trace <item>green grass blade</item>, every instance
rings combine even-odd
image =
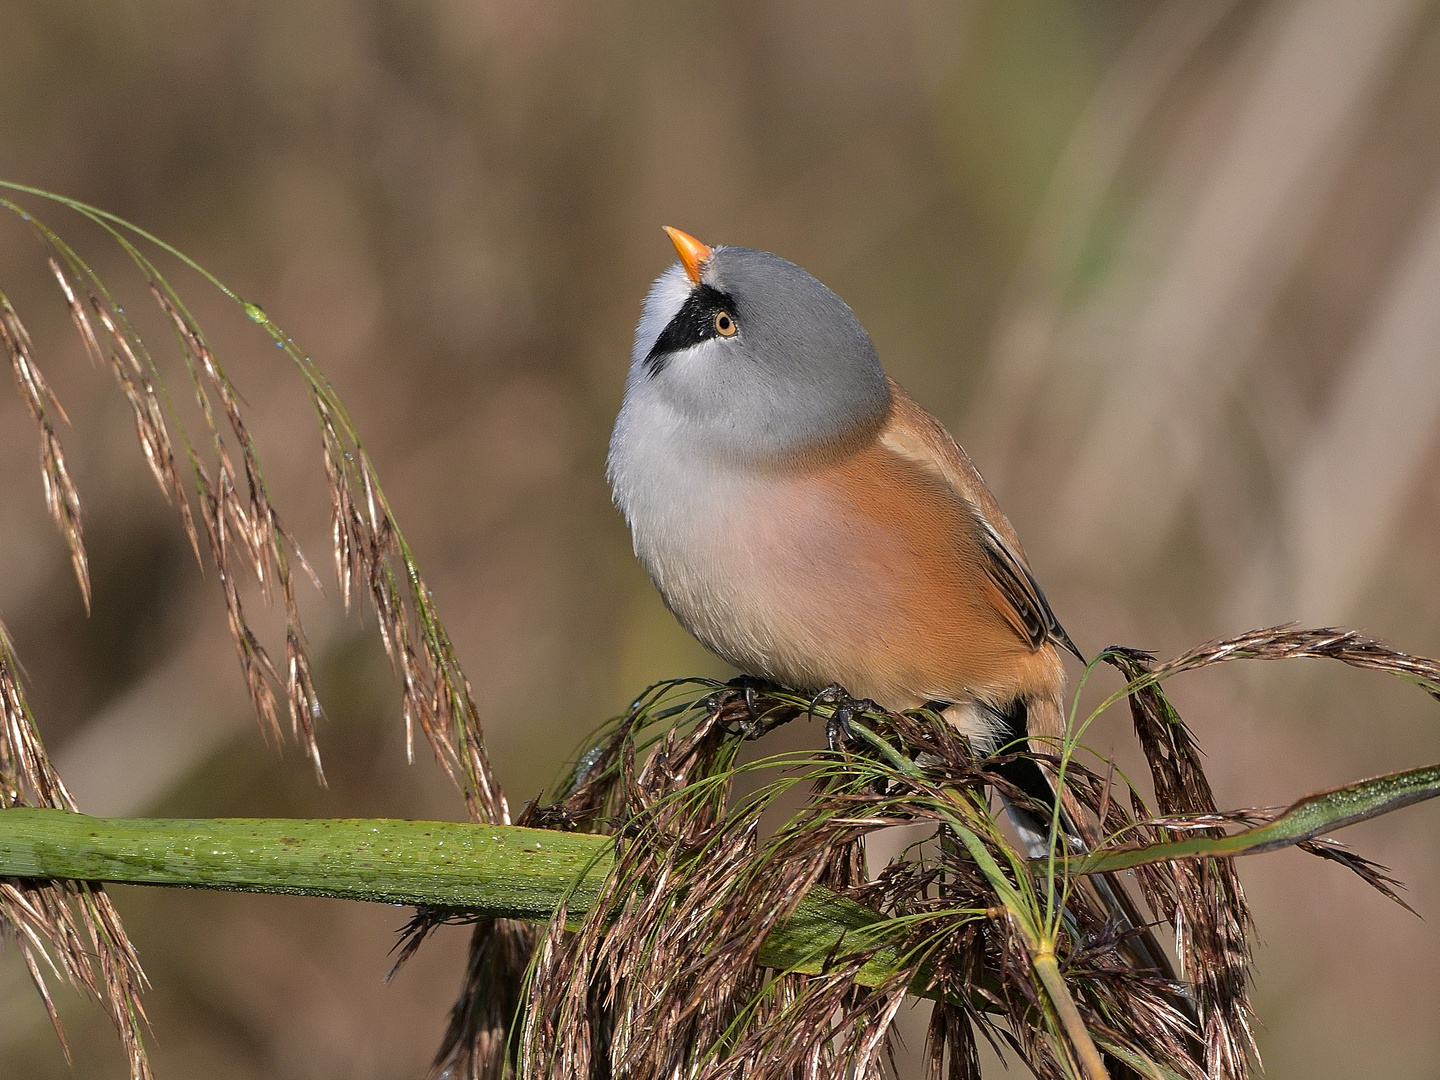
[[[1339,829],[1440,795],[1440,765],[1435,765],[1395,773],[1305,796],[1273,821],[1221,838],[1196,837],[1164,844],[1097,852],[1085,857],[1069,859],[1071,873],[1092,874],[1126,869],[1155,862],[1210,857],[1230,857],[1263,853],[1296,844]]]

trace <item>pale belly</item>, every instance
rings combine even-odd
[[[652,529],[632,519],[637,551],[673,612],[700,641],[740,670],[801,690],[818,690],[837,682],[855,696],[871,698],[890,708],[911,708],[930,700],[963,700],[984,692],[983,679],[971,679],[956,632],[984,608],[984,600],[974,597],[972,618],[954,618],[955,590],[950,579],[935,582],[934,563],[945,558],[946,538],[931,535],[921,551],[906,530],[883,514],[861,514],[845,493],[801,477],[781,476],[709,485],[704,498],[669,507],[664,526]]]
[[[617,503],[630,525],[636,551],[672,611],[701,642],[740,670],[806,692],[836,684],[895,710],[937,701],[957,703],[952,719],[967,733],[981,732],[987,707],[1002,707],[1021,697],[1033,703],[1057,701],[1065,678],[1058,650],[1048,643],[1036,650],[1001,610],[1005,603],[990,576],[976,509],[939,470],[875,441],[824,463],[777,468],[732,464],[707,450],[688,425],[664,409],[634,407],[627,398],[612,439],[609,474]],[[1056,707],[1050,726],[1058,728],[1061,713]]]

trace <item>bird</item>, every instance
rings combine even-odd
[[[871,338],[846,302],[802,268],[770,252],[735,246],[712,246],[667,225],[678,259],[657,279],[642,305],[623,402],[610,441],[607,472],[615,502],[629,525],[636,553],[674,616],[707,648],[747,675],[809,693],[833,686],[894,711],[930,706],[984,753],[1018,745],[1052,753],[1064,731],[1064,651],[1084,660],[1038,585],[1016,533],[970,458],[940,422],[885,373]],[[1011,762],[1010,780],[1042,804],[1053,799],[1049,784],[1032,761]],[[1043,841],[1049,824],[1021,816],[1027,846]]]
[[[609,445],[606,474],[638,555],[670,611],[703,645],[743,673],[796,690],[819,693],[835,687],[893,712],[927,706],[956,728],[980,754],[1022,749],[1053,754],[1065,732],[1065,652],[1086,659],[1061,625],[1031,569],[1017,534],[970,458],[944,426],[884,371],[871,338],[846,302],[802,268],[773,253],[737,246],[709,246],[685,232],[665,226],[679,258],[654,283],[642,305],[623,399]],[[1026,798],[1001,798],[1031,858],[1049,854],[1055,822],[1069,851],[1085,852],[1099,839],[1072,800],[1057,800],[1051,780],[1034,757],[1004,754],[994,769]],[[1175,972],[1128,891],[1112,874],[1089,878],[1135,964],[1175,983]],[[1182,990],[1177,1004],[1197,1024],[1193,1001]]]

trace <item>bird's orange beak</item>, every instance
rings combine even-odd
[[[688,277],[693,284],[700,284],[701,265],[711,257],[711,249],[693,236],[669,226],[663,226],[664,230],[672,242]]]

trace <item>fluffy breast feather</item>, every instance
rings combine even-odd
[[[765,468],[727,463],[686,442],[684,424],[655,402],[627,401],[611,443],[610,474],[617,502],[631,526],[636,550],[671,609],[697,638],[739,669],[801,689],[819,689],[833,682],[895,709],[931,700],[1004,702],[1022,695],[1055,694],[1063,678],[1057,651],[1048,644],[1036,649],[1015,629],[984,572],[985,558],[976,512],[994,505],[967,461],[931,452],[936,434],[955,446],[941,427],[900,391],[889,422],[879,435],[844,453],[802,456]],[[934,426],[916,428],[911,406]],[[984,497],[973,501],[967,489],[977,482]]]

